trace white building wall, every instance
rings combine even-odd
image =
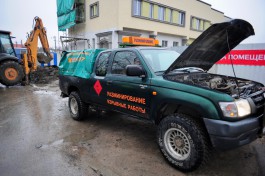
[[[173,47],[173,42],[178,42],[178,46],[182,46],[182,38],[177,36],[164,34],[158,33],[157,37],[155,38],[159,40],[159,45],[163,46],[162,45],[162,41],[164,41],[162,40],[167,41],[168,44],[167,47]]]

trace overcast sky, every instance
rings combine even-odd
[[[17,38],[12,41],[17,41],[19,44],[22,39],[24,44],[26,40],[26,34],[31,31],[33,19],[35,16],[39,16],[43,21],[44,25],[47,29],[48,39],[51,46],[54,46],[54,36],[58,38],[57,26],[56,7],[56,0],[1,0],[0,5],[0,30],[7,30],[12,32],[12,35]],[[202,0],[212,5],[212,7],[220,11],[224,12],[225,15],[234,18],[239,18],[244,19],[248,21],[253,25],[256,35],[250,37],[243,42],[246,43],[265,43],[265,9],[264,11],[265,4],[265,0]]]
[[[255,32],[255,36],[252,36],[242,42],[245,43],[265,43],[265,18],[264,20],[265,14],[265,0],[202,0],[212,5],[212,8],[216,9],[220,11],[224,12],[225,15],[232,18],[238,18],[243,19],[251,23],[253,27]]]
[[[49,42],[50,46],[54,46],[54,36],[58,37],[57,17],[56,13],[57,9],[56,4],[56,0],[0,0],[0,30],[7,30],[12,32],[12,36],[16,37],[13,42],[17,41],[19,44],[22,39],[25,44],[27,34],[32,30],[33,18],[38,15],[42,20],[44,25],[46,28]]]

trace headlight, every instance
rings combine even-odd
[[[241,99],[234,102],[219,102],[219,104],[224,116],[229,117],[243,117],[250,114],[251,113],[251,109],[249,104],[247,100],[243,99]]]
[[[251,113],[251,110],[249,102],[245,99],[240,99],[242,100],[235,101],[235,102],[237,106],[238,112],[238,116],[241,117],[248,115]]]

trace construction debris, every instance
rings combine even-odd
[[[30,83],[37,84],[48,84],[56,80],[58,80],[58,73],[59,71],[57,66],[51,66],[41,67],[39,66],[37,70],[38,71],[32,72],[30,74]]]

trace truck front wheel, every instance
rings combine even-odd
[[[167,161],[171,164],[178,169],[182,171],[191,171],[197,168],[208,159],[210,146],[209,147],[207,138],[203,130],[198,123],[194,121],[189,117],[185,115],[181,114],[174,114],[168,116],[161,121],[158,128],[157,134],[157,138],[160,149]]]
[[[88,114],[88,105],[84,102],[82,101],[78,92],[71,92],[71,94],[69,96],[69,102],[68,100],[69,109],[71,116],[73,119],[79,121],[84,120],[84,119]]]
[[[12,86],[17,84],[21,82],[21,81],[24,76],[23,68],[17,62],[13,61],[4,61],[0,66],[0,82],[5,85],[8,86]]]

